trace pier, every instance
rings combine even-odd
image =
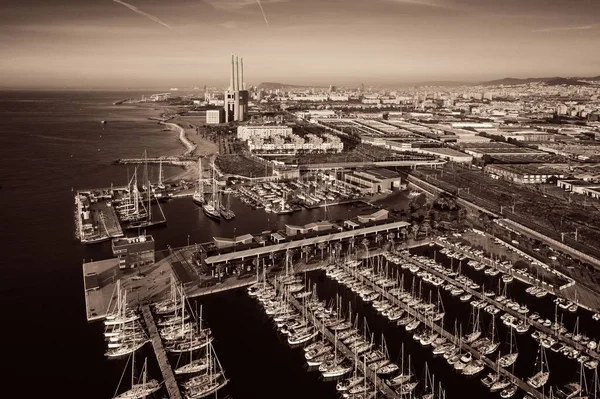
[[[338,340],[336,345],[335,342],[335,335],[331,333],[328,329],[324,327],[321,321],[313,317],[312,321],[319,332],[325,336],[332,344],[336,346],[339,351],[343,353],[345,357],[354,363],[356,362],[355,355],[348,347]],[[393,390],[379,378],[375,372],[371,371],[367,366],[366,370],[362,369],[360,362],[357,367],[375,387],[383,392],[387,398],[396,399],[400,399],[400,395],[396,394]],[[289,297],[290,302],[301,314],[307,312],[298,301],[292,296]]]
[[[277,252],[284,252],[291,249],[300,249],[303,247],[315,246],[321,243],[327,244],[329,243],[346,241],[352,238],[357,238],[392,232],[398,232],[403,228],[411,225],[403,221],[396,221],[368,227],[353,229],[330,234],[296,240],[278,244],[272,244],[250,249],[243,250],[207,257],[204,259],[204,263],[211,266],[226,264],[238,261],[243,261],[249,259],[256,259],[262,257],[268,257]]]
[[[543,325],[537,321],[531,320],[525,315],[507,307],[491,298],[484,295],[478,291],[470,289],[469,287],[447,276],[408,256],[401,255],[406,261],[418,266],[422,269],[436,276],[441,278],[445,281],[461,287],[462,289],[480,300],[484,300],[488,303],[526,323],[541,331],[547,335],[552,336],[583,353],[584,352],[594,359],[600,360],[600,354],[590,350],[586,347],[562,335],[550,328]]]
[[[162,341],[153,317],[150,310],[149,305],[143,305],[142,310],[143,316],[145,321],[155,354],[157,360],[163,377],[164,384],[167,390],[170,399],[182,399],[182,396],[171,366],[166,354]]]
[[[482,360],[487,366],[493,370],[497,370],[500,374],[508,378],[522,390],[537,399],[545,399],[545,396],[505,369],[501,368],[494,362],[488,358],[482,355],[476,350],[469,345],[459,340],[459,342],[462,351],[471,353],[474,358]],[[358,278],[361,283],[382,294],[390,302],[398,305],[409,314],[424,324],[431,324],[431,321],[424,315],[414,310],[405,303],[400,301],[370,280],[359,274],[354,277]],[[451,342],[456,341],[456,337],[451,333],[439,326],[435,326],[434,330]]]

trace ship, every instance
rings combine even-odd
[[[215,176],[214,164],[212,164],[212,174],[211,178],[212,184],[212,192],[209,201],[203,205],[203,210],[206,216],[219,222],[221,218],[220,209],[218,198],[217,186]]]
[[[197,205],[199,206],[203,206],[206,202],[205,198],[204,197],[204,187],[202,179],[202,167],[201,158],[199,158],[198,165],[198,184],[197,188],[192,197],[193,202]]]
[[[230,208],[230,195],[231,194],[227,193],[227,199],[225,204],[225,206],[221,200],[220,211],[220,215],[226,220],[230,220],[234,218],[235,218],[235,214]]]

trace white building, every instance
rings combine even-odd
[[[264,138],[268,138],[276,136],[287,136],[291,135],[293,131],[291,127],[285,126],[253,126],[239,126],[237,129],[237,138],[241,140],[245,141],[253,137]]]
[[[206,124],[218,124],[223,123],[224,119],[224,111],[221,109],[217,110],[207,110],[206,113]]]

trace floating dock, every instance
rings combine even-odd
[[[441,278],[446,281],[458,286],[462,289],[480,300],[483,300],[522,321],[526,322],[547,335],[552,336],[583,353],[587,353],[591,358],[600,360],[600,354],[594,351],[589,350],[588,348],[560,334],[548,327],[546,327],[537,321],[531,320],[525,315],[511,309],[496,301],[492,298],[485,296],[481,292],[471,289],[467,286],[458,282],[420,262],[410,257],[403,255],[401,255],[406,261],[414,264],[434,275]]]
[[[155,354],[157,360],[163,377],[164,384],[167,390],[170,399],[183,399],[168,358],[155,322],[148,305],[143,305],[142,310],[143,316],[146,324]]]
[[[507,377],[516,384],[519,388],[528,393],[537,399],[545,399],[545,397],[538,391],[534,389],[508,371],[500,367],[494,362],[482,355],[470,346],[460,340],[459,342],[462,350],[471,353],[474,358],[482,360],[487,366],[493,370],[498,370],[499,373]],[[393,303],[397,304],[404,310],[413,317],[417,319],[422,323],[426,324],[430,322],[424,315],[416,311],[403,302],[394,297],[378,286],[372,281],[359,274],[357,277],[362,283],[374,290],[381,293],[386,299]],[[456,340],[455,336],[438,325],[436,331],[451,342]]]
[[[373,385],[378,389],[382,391],[387,398],[396,399],[400,399],[400,396],[397,394],[386,384],[378,377],[376,373],[372,371],[367,367],[366,370],[362,369],[362,365],[359,361],[358,368]],[[321,321],[313,317],[312,321],[316,329],[328,339],[331,343],[335,345],[335,335],[331,333],[328,329],[324,327]],[[338,340],[336,346],[339,351],[343,353],[346,358],[354,363],[356,362],[355,355],[348,347]],[[300,303],[290,295],[290,302],[301,314],[305,311]]]

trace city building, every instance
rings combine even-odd
[[[557,186],[561,188],[566,191],[588,196],[596,199],[600,198],[600,184],[596,183],[593,183],[575,179],[562,179],[557,181]]]
[[[461,163],[471,163],[473,159],[473,156],[464,153],[450,148],[440,147],[434,148],[413,148],[412,151],[419,153],[428,155],[432,155],[452,162]]]
[[[395,189],[401,189],[401,179],[399,173],[384,169],[379,169],[369,168],[371,169],[358,170],[344,175],[344,181],[355,188],[366,194],[373,194],[380,193]]]
[[[551,178],[562,179],[566,176],[561,172],[545,166],[513,164],[489,164],[484,167],[484,172],[493,178],[506,180],[522,184],[536,184],[547,183]]]
[[[232,238],[224,237],[213,237],[213,242],[216,248],[224,248],[239,245],[248,244],[253,242],[253,236],[250,234],[246,234],[238,236]]]
[[[358,215],[356,220],[360,223],[366,223],[374,221],[378,221],[387,219],[389,215],[389,211],[385,209],[381,209],[373,213],[366,215]]]
[[[293,129],[287,126],[270,125],[260,126],[249,125],[245,126],[239,126],[237,129],[237,138],[244,141],[248,140],[253,137],[264,138],[270,138],[276,136],[288,136],[292,135]]]
[[[217,110],[207,110],[206,113],[206,124],[219,124],[224,122],[224,117],[225,113],[223,109],[219,109]]]
[[[286,224],[285,228],[285,232],[287,236],[294,236],[300,234],[307,234],[311,232],[323,231],[330,230],[342,230],[337,224],[327,221],[321,221],[307,224],[303,226],[294,225],[290,225]]]
[[[154,264],[155,260],[155,242],[152,236],[148,235],[129,238],[128,237],[113,239],[112,242],[112,249],[113,255],[118,257],[119,263],[119,268],[123,269],[146,265]]]

